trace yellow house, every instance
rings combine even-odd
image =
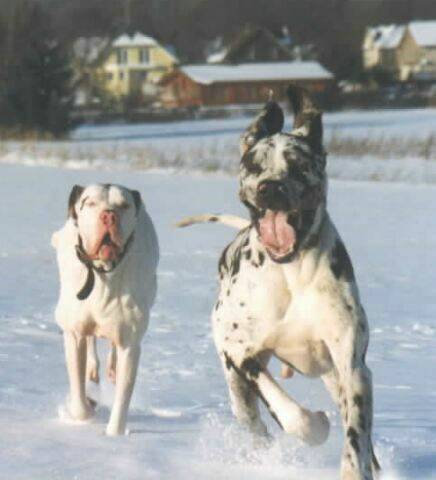
[[[396,80],[403,81],[408,80],[422,57],[422,52],[420,47],[407,26],[399,25],[383,25],[375,27],[371,27],[367,29],[363,44],[363,63],[365,70],[377,69],[391,74]]]
[[[413,76],[415,79],[433,82],[436,81],[436,20],[428,20],[424,21],[414,21],[409,24],[409,31],[420,48],[422,54],[418,64],[414,68]]]
[[[167,49],[152,38],[138,32],[133,35],[124,34],[113,40],[99,68],[103,71],[106,91],[116,97],[135,95],[153,95],[156,90],[156,84],[164,74],[171,72],[178,62],[177,58]]]

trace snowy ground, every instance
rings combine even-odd
[[[197,171],[234,173],[238,167],[238,148],[239,136],[250,122],[250,118],[232,118],[219,120],[184,121],[169,123],[126,125],[84,126],[73,132],[71,141],[55,142],[0,142],[0,163],[57,166],[72,168],[94,168],[126,170],[168,169],[187,172]],[[357,157],[355,152],[329,156],[328,169],[330,178],[347,180],[398,181],[420,183],[436,183],[436,109],[431,109],[356,111],[328,113],[324,115],[325,134],[327,149],[332,139],[337,142],[342,140],[369,141],[378,144],[389,143],[382,156],[373,153],[361,145]],[[290,131],[291,115],[287,114],[286,130]],[[389,147],[393,143],[396,148]]]
[[[223,227],[212,225],[177,231],[171,224],[184,215],[206,211],[244,213],[236,198],[237,180],[222,176],[171,175],[141,172],[111,172],[0,165],[2,234],[0,244],[0,478],[10,480],[172,479],[261,480],[337,479],[342,436],[333,407],[319,381],[295,378],[283,384],[307,406],[330,411],[334,427],[328,443],[313,450],[282,434],[268,417],[274,440],[269,448],[254,448],[250,436],[233,422],[222,375],[211,339],[209,313],[216,291],[216,266],[219,253],[234,233]],[[372,336],[368,360],[375,376],[375,444],[387,479],[431,480],[436,477],[436,286],[436,229],[434,223],[435,186],[332,181],[330,185],[330,209],[353,257],[364,303],[371,323]],[[140,190],[158,229],[162,254],[159,276],[159,296],[144,343],[140,369],[129,422],[131,435],[124,438],[107,438],[102,434],[113,389],[105,382],[96,393],[102,404],[95,423],[79,427],[60,423],[56,409],[64,401],[67,388],[61,336],[52,318],[58,287],[54,253],[49,245],[50,235],[65,219],[67,197],[72,184],[115,181]]]

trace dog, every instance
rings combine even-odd
[[[329,421],[324,412],[313,412],[300,405],[283,390],[266,368],[273,355],[283,363],[282,376],[291,377],[294,371],[309,377],[320,377],[340,410],[345,434],[341,466],[341,480],[372,480],[380,468],[373,450],[371,435],[373,419],[372,376],[364,360],[370,338],[366,314],[361,303],[350,257],[327,211],[326,153],[323,147],[322,115],[307,91],[301,87],[289,86],[288,95],[294,111],[294,126],[290,133],[283,132],[284,116],[280,105],[270,100],[241,137],[240,185],[239,198],[249,210],[250,221],[228,215],[205,215],[184,219],[178,226],[185,226],[202,222],[218,222],[241,229],[236,237],[225,249],[219,261],[220,291],[212,315],[214,341],[222,364],[230,395],[232,410],[237,419],[255,432],[266,433],[266,428],[259,415],[258,398],[262,401],[281,428],[311,445],[323,444],[329,433]]]
[[[68,204],[68,217],[64,227],[52,236],[52,245],[56,248],[60,279],[60,294],[55,313],[56,320],[63,331],[66,361],[70,387],[70,395],[67,404],[68,415],[72,420],[84,421],[93,416],[95,403],[86,396],[86,379],[99,382],[96,337],[104,337],[112,343],[108,363],[108,375],[115,383],[115,397],[106,433],[111,436],[125,434],[128,409],[135,381],[140,352],[140,343],[148,325],[150,311],[155,299],[157,288],[156,272],[159,256],[158,241],[152,221],[146,211],[139,192],[115,185],[74,186],[70,194]]]

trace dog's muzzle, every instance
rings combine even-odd
[[[284,182],[273,180],[265,180],[260,183],[257,188],[256,201],[257,205],[261,210],[286,211],[290,210],[291,206],[290,195],[288,187]]]
[[[134,238],[134,231],[130,236],[125,244],[124,248],[117,257],[117,261],[112,263],[112,265],[108,270],[100,266],[96,266],[93,259],[86,252],[83,247],[83,242],[80,234],[78,237],[78,243],[75,248],[77,257],[81,263],[83,263],[87,268],[87,277],[84,285],[77,294],[77,298],[80,300],[84,300],[90,296],[95,284],[95,272],[102,274],[107,274],[113,272],[120,264],[129,250]]]

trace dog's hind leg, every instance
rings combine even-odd
[[[333,369],[322,376],[322,379],[333,400],[337,406],[341,414],[344,429],[346,428],[347,410],[347,401],[346,403],[343,389],[340,385],[337,371]],[[371,439],[371,455],[372,471],[375,477],[381,468],[377,459],[374,452],[374,451]]]
[[[367,336],[359,335],[363,329],[367,332],[367,325],[362,323],[364,319],[360,319],[362,326],[360,330],[352,328],[340,336],[341,342],[330,341],[329,347],[337,378],[336,393],[341,410],[345,436],[345,440],[342,457],[341,472],[341,480],[372,480],[379,468],[378,463],[373,452],[371,436],[373,413],[373,405],[371,372],[366,365],[364,360],[367,344]]]
[[[106,434],[111,436],[118,435],[122,435],[126,433],[126,424],[128,409],[135,381],[140,354],[140,345],[137,343],[133,343],[125,346],[117,346],[117,357],[116,380],[115,398],[111,413],[109,422],[106,429]]]
[[[116,380],[117,355],[117,353],[116,346],[112,343],[107,357],[107,361],[106,372],[108,377],[111,382],[115,384]]]
[[[285,432],[295,435],[305,442],[311,445],[318,445],[323,443],[327,439],[329,432],[329,422],[326,416],[323,412],[312,412],[302,407],[283,390],[280,386],[273,378],[257,357],[246,358],[239,362],[237,362],[227,354],[224,354],[226,361],[226,368],[229,370],[233,369],[261,399],[273,417]]]
[[[86,367],[86,376],[87,380],[94,382],[98,384],[100,379],[99,376],[99,361],[97,351],[96,340],[96,336],[86,336],[87,344]]]
[[[92,416],[95,411],[86,396],[85,384],[86,366],[86,337],[77,335],[71,332],[64,331],[64,339],[66,362],[70,386],[70,396],[68,404],[68,411],[72,418],[76,420],[85,420]]]

